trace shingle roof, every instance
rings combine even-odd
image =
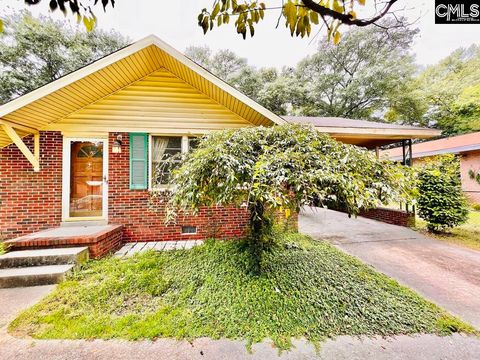
[[[396,143],[406,139],[429,138],[433,138],[440,135],[440,131],[434,129],[377,122],[334,117],[319,117],[297,116],[283,116],[283,119],[290,123],[311,124],[315,126],[318,131],[326,133],[336,139],[345,143],[352,144],[365,147],[370,149],[387,144]]]
[[[387,123],[352,119],[336,117],[320,117],[298,116],[283,116],[284,119],[289,122],[300,123],[307,123],[312,124],[317,127],[327,127],[360,128],[372,128],[395,129],[404,129],[421,130],[425,130],[425,128],[412,126],[408,125],[402,125]]]

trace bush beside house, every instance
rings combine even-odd
[[[427,222],[427,227],[430,231],[439,232],[465,223],[468,217],[468,204],[461,187],[459,160],[452,153],[435,158],[426,162],[424,166],[418,171],[418,191],[419,189],[418,202],[419,216]]]

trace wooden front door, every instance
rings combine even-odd
[[[69,218],[79,218],[100,217],[103,215],[104,201],[104,183],[105,179],[104,174],[104,141],[70,141],[70,185]]]

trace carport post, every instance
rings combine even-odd
[[[403,159],[402,164],[408,166],[412,166],[413,164],[412,151],[412,139],[402,140],[402,149]],[[405,204],[405,209],[408,213],[409,212],[409,208],[408,204]],[[415,208],[413,206],[412,208],[412,212],[415,212]]]

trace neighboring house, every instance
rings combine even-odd
[[[462,188],[468,199],[474,203],[480,203],[480,132],[470,133],[471,134],[462,135],[431,141],[415,144],[412,147],[412,151],[413,165],[418,164],[428,158],[438,155],[450,153],[458,155],[460,159],[460,164]],[[402,160],[402,148],[394,148],[384,151],[386,156],[393,160]]]
[[[165,224],[162,211],[151,211],[151,191],[160,191],[168,185],[169,169],[161,166],[166,155],[186,152],[195,146],[195,139],[212,131],[245,127],[281,125],[288,121],[313,123],[319,129],[342,141],[372,148],[404,139],[427,138],[439,135],[434,130],[346,120],[314,118],[309,121],[304,118],[282,118],[264,108],[154,36],[150,36],[0,107],[0,236],[9,239],[52,227],[116,224],[123,226],[123,241],[139,241],[204,239],[211,236],[230,238],[242,235],[248,220],[247,210],[233,207],[202,208],[198,216],[181,216],[176,224]],[[38,239],[38,244],[59,246],[64,243]],[[104,245],[95,254],[102,254],[114,245]],[[24,247],[35,247],[30,240]],[[78,233],[87,234],[88,230],[83,229]]]

